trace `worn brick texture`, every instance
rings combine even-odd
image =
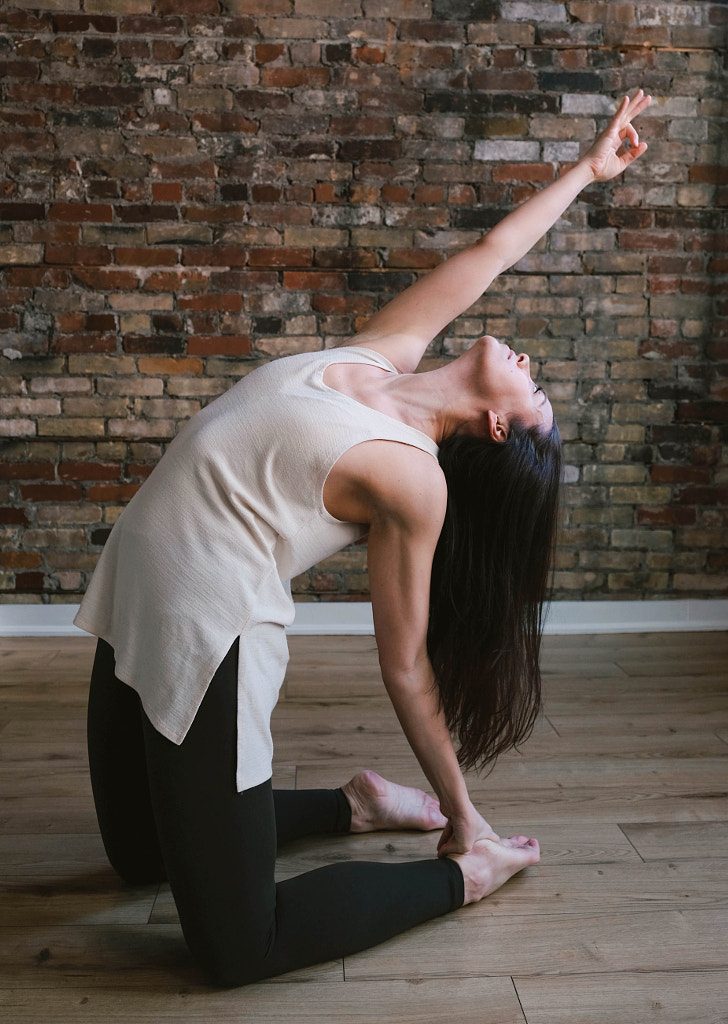
[[[486,230],[579,155],[625,92],[642,85],[656,100],[639,125],[651,149],[621,180],[589,188],[541,243],[431,346],[427,367],[451,358],[486,331],[528,351],[551,397],[566,445],[565,503],[555,578],[557,598],[724,597],[728,589],[726,432],[728,344],[726,213],[728,178],[722,54],[728,10],[726,3],[454,0],[49,0],[34,2],[0,4],[0,428],[1,601],[77,602],[112,525],[185,419],[262,361],[346,340],[388,298]],[[294,581],[300,600],[358,600],[368,593],[364,549],[355,546]]]

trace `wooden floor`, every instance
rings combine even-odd
[[[474,800],[497,832],[534,834],[541,840],[542,862],[518,876],[491,897],[364,953],[243,989],[223,992],[205,985],[186,952],[168,890],[123,887],[106,864],[94,817],[85,761],[84,706],[93,642],[85,639],[0,639],[0,1020],[44,1024],[157,1021],[348,1024],[378,1022],[513,1024],[719,1024],[728,1022],[728,633],[550,637],[545,642],[545,715],[525,748],[501,759],[490,777],[470,780]],[[366,765],[407,784],[425,785],[381,690],[372,638],[293,638],[290,674],[274,720],[277,783],[289,787],[336,786]],[[433,855],[437,834],[383,834],[300,842],[279,863],[281,878],[336,859],[363,858],[393,862]]]

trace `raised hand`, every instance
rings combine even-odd
[[[625,96],[608,127],[600,134],[591,148],[582,159],[590,166],[595,181],[607,181],[621,174],[625,168],[646,151],[647,144],[640,141],[636,130],[631,121],[650,104],[651,98],[640,89],[631,100]]]

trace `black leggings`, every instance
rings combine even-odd
[[[149,723],[135,691],[116,679],[113,648],[99,640],[89,696],[88,735],[91,779],[101,833],[109,860],[121,877],[132,884],[170,882],[186,941],[199,966],[219,985],[235,986],[358,952],[409,928],[462,906],[464,897],[463,878],[456,861],[432,859],[396,865],[365,862],[335,863],[275,884],[274,873],[277,845],[308,834],[349,832],[351,811],[342,790],[273,791],[270,781],[238,794],[235,784],[236,753],[237,643],[231,648],[212,681],[191,727],[181,746],[168,741]]]

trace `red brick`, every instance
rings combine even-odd
[[[72,203],[56,203],[51,206],[48,215],[50,221],[57,220],[68,221],[74,223],[84,223],[95,222],[110,223],[113,218],[113,211],[111,205]]]
[[[494,182],[509,181],[536,181],[543,182],[553,180],[554,170],[552,164],[518,164],[501,163],[494,165],[492,177]]]
[[[31,105],[38,103],[46,103],[55,104],[60,106],[73,104],[74,98],[74,87],[70,84],[45,84],[35,82],[19,85],[8,84],[6,94],[9,102]]]
[[[675,232],[652,230],[626,230],[619,231],[619,248],[624,249],[633,249],[642,251],[651,249],[670,250],[678,250],[682,249],[683,236]]]
[[[302,267],[310,267],[313,262],[313,250],[301,248],[278,248],[264,249],[254,248],[250,250],[248,262],[250,266]]]
[[[298,87],[313,88],[323,88],[329,84],[330,78],[330,72],[328,68],[318,67],[272,67],[263,69],[262,78],[262,85],[266,87],[283,88],[294,88]]]
[[[678,494],[675,500],[681,504],[687,505],[710,506],[725,507],[728,503],[728,487],[710,486],[701,486],[697,485],[687,487]]]
[[[134,266],[173,266],[177,264],[177,249],[157,247],[129,248],[119,246],[115,250],[115,259],[117,264],[123,266],[129,265]]]
[[[154,182],[152,185],[152,199],[156,202],[177,202],[182,200],[183,196],[183,187],[181,183],[174,182]]]
[[[208,356],[213,355],[226,355],[230,356],[250,354],[251,348],[250,338],[246,336],[218,335],[209,336],[190,336],[187,340],[187,350],[190,355]]]
[[[387,202],[402,203],[408,202],[411,193],[409,188],[405,186],[390,184],[386,184],[381,187],[380,192],[382,200]]]
[[[137,275],[130,271],[118,269],[94,268],[95,267],[86,268],[76,266],[72,272],[74,277],[95,290],[102,291],[136,290],[139,285],[139,279]]]
[[[65,335],[59,334],[54,336],[51,342],[51,351],[56,354],[71,353],[111,353],[116,351],[117,343],[116,335],[108,335],[92,333],[79,333]]]
[[[286,271],[283,275],[283,288],[305,291],[327,290],[342,291],[346,288],[346,279],[345,274],[314,270],[312,271]]]
[[[689,181],[693,183],[720,184],[728,184],[728,167],[717,165],[694,165],[689,168]]]
[[[682,484],[688,483],[701,484],[709,484],[712,478],[712,471],[709,467],[685,466],[655,465],[650,468],[650,480],[655,483]]]
[[[46,462],[2,462],[0,466],[0,479],[7,480],[55,480],[55,464]]]
[[[386,57],[385,51],[381,48],[368,45],[364,45],[356,48],[354,54],[357,60],[363,63],[371,65],[383,63]]]
[[[441,204],[444,200],[445,190],[442,186],[426,185],[422,184],[415,189],[414,196],[415,203],[430,204]]]
[[[193,358],[176,358],[148,357],[138,359],[139,372],[153,376],[165,375],[179,375],[196,376],[203,374],[204,366],[202,360]]]
[[[638,525],[659,526],[681,526],[692,525],[696,522],[697,516],[696,509],[691,507],[662,507],[636,508],[636,521]]]
[[[79,501],[82,497],[82,491],[80,487],[67,484],[29,484],[21,485],[20,491],[22,499],[26,501],[37,502],[53,501],[58,502],[72,502]]]
[[[60,478],[64,480],[84,481],[89,480],[102,480],[109,481],[118,480],[121,474],[121,465],[117,463],[108,463],[68,461],[64,461],[59,464],[58,470]]]
[[[285,51],[285,47],[281,44],[258,44],[255,48],[255,62],[259,64],[264,64],[271,63],[283,55]]]
[[[140,478],[143,480],[149,477],[154,468],[154,464],[148,464],[130,463],[127,467],[127,476],[134,478]]]
[[[101,246],[57,245],[47,244],[45,252],[46,263],[51,264],[92,266],[102,266],[111,263],[111,254],[109,249]]]
[[[41,564],[42,559],[39,553],[35,552],[10,551],[0,552],[0,564],[6,568],[11,569],[17,569],[34,568]]]
[[[109,501],[116,502],[130,500],[139,489],[140,483],[123,483],[121,484],[95,484],[88,487],[86,495],[87,500],[104,502]]]
[[[409,250],[398,249],[389,250],[384,264],[389,268],[432,269],[442,261],[442,255],[438,251],[423,249],[415,249]]]
[[[317,293],[312,296],[311,303],[313,311],[330,314],[370,315],[375,312],[376,306],[374,299],[368,296],[362,296],[351,293],[340,295],[332,295],[324,293]]]
[[[245,265],[247,258],[247,249],[237,246],[228,246],[212,245],[210,246],[185,246],[182,251],[182,263],[187,266],[239,267]]]

